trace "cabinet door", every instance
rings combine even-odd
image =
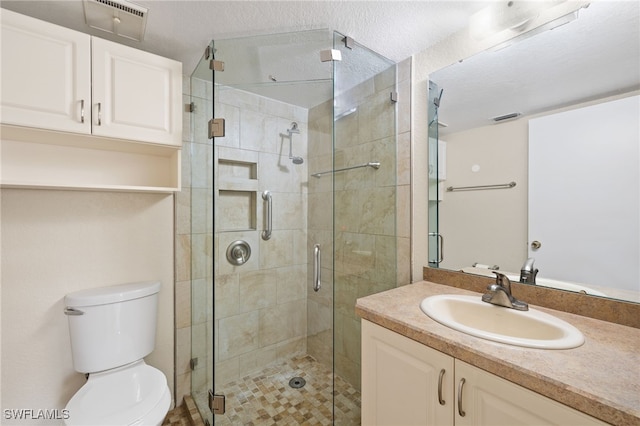
[[[146,141],[174,145],[181,145],[182,129],[181,93],[182,87],[182,67],[180,63],[169,59],[94,37],[92,42],[93,101],[92,110],[92,130],[94,135]]]
[[[461,361],[455,360],[456,393],[461,380],[465,379],[461,394],[462,401],[457,400],[455,415],[455,426],[474,425],[500,426],[533,425],[561,425],[602,426],[607,424],[590,416],[573,409],[534,392]],[[460,416],[459,409],[466,415]]]
[[[90,36],[45,22],[2,9],[0,13],[1,17],[1,55],[2,61],[1,84],[2,90],[1,97],[0,116],[3,123],[31,127],[36,127],[87,134],[91,132],[90,117],[91,90],[90,69]]]
[[[453,358],[370,322],[362,320],[362,425],[390,425],[397,426],[420,425],[452,425],[454,404],[452,383],[453,375]],[[439,381],[442,382],[442,395],[443,405],[439,403],[438,393]],[[440,373],[445,370],[440,381]]]

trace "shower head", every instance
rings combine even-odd
[[[299,134],[300,132],[297,122],[292,122],[291,124],[291,128],[289,129],[287,129],[287,133],[290,135],[294,133]]]
[[[292,122],[291,124],[291,128],[286,130],[289,136],[289,159],[291,159],[293,163],[293,164],[300,165],[298,164],[303,164],[304,161],[302,157],[294,156],[293,157],[292,150],[292,139],[293,141],[292,134],[295,134],[293,133],[299,134],[300,132],[297,122]]]

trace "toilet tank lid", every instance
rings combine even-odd
[[[146,281],[144,282],[137,282],[83,290],[67,294],[65,297],[65,303],[67,307],[83,307],[110,304],[149,296],[159,292],[161,285],[160,281]]]

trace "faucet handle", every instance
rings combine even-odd
[[[494,274],[496,274],[496,284],[508,290],[509,294],[511,293],[511,283],[509,279],[506,275],[502,273],[497,271],[493,271]]]

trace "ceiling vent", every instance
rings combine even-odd
[[[511,113],[491,118],[492,122],[498,123],[506,121],[513,120],[517,118],[522,114],[518,112],[513,112],[515,113]]]
[[[86,22],[88,26],[134,40],[139,41],[143,39],[145,31],[148,9],[124,0],[84,0],[84,10]]]

